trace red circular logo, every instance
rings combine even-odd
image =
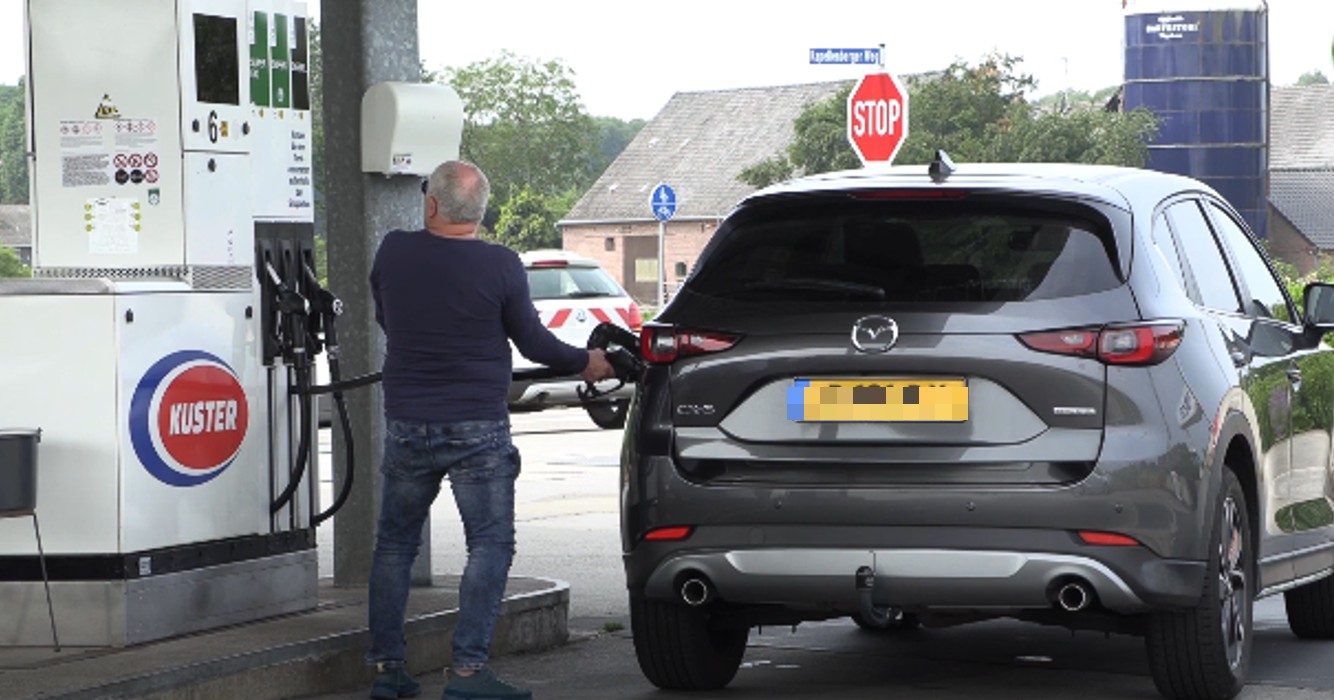
[[[213,470],[230,462],[239,450],[244,439],[248,425],[248,407],[244,390],[233,374],[222,367],[211,364],[197,364],[186,369],[172,379],[161,395],[157,417],[158,435],[167,457],[184,469],[197,472]]]

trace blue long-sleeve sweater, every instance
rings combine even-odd
[[[447,239],[421,230],[389,232],[379,246],[370,276],[377,320],[387,336],[387,352],[383,372],[384,409],[388,419],[430,422],[452,422],[468,420],[502,420],[508,418],[507,395],[513,371],[508,337],[525,357],[565,373],[580,373],[587,364],[587,352],[558,339],[541,323],[530,297],[525,270],[516,252],[502,246],[474,239]]]

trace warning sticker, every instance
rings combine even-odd
[[[95,112],[95,118],[100,119],[117,119],[120,115],[119,111],[108,93],[104,95]]]
[[[103,144],[103,124],[97,121],[67,120],[60,122],[60,146],[63,153],[98,151],[102,150]]]
[[[159,156],[155,153],[159,143],[157,121],[152,119],[108,117],[104,120],[64,120],[60,122],[60,139],[62,170],[62,185],[67,188],[104,186],[112,184],[139,184],[145,179],[143,173],[136,179],[132,171],[144,168],[156,168]]]
[[[112,125],[92,120],[61,120],[60,125],[60,141],[62,172],[62,186],[69,188],[108,185],[111,181],[112,155],[106,145],[106,136]]]
[[[67,188],[108,185],[111,181],[111,155],[104,154],[72,155],[66,155],[62,157],[62,186]]]
[[[117,151],[137,151],[141,152],[155,149],[158,143],[158,127],[156,120],[123,118],[116,122],[115,131],[115,147]]]
[[[85,228],[88,235],[88,249],[91,254],[126,255],[138,253],[142,219],[138,198],[116,197],[88,199],[84,205]]]

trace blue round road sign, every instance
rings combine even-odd
[[[675,191],[668,185],[664,183],[657,186],[653,191],[650,198],[650,206],[654,216],[657,220],[665,222],[673,217],[677,207],[677,199]]]

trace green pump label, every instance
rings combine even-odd
[[[250,101],[253,106],[270,107],[270,70],[268,52],[269,36],[268,13],[255,11],[251,19],[249,65],[250,87]]]
[[[272,28],[270,32],[270,71],[272,87],[272,99],[271,106],[275,108],[286,109],[291,107],[291,74],[288,26],[288,16],[275,13],[272,17]]]

